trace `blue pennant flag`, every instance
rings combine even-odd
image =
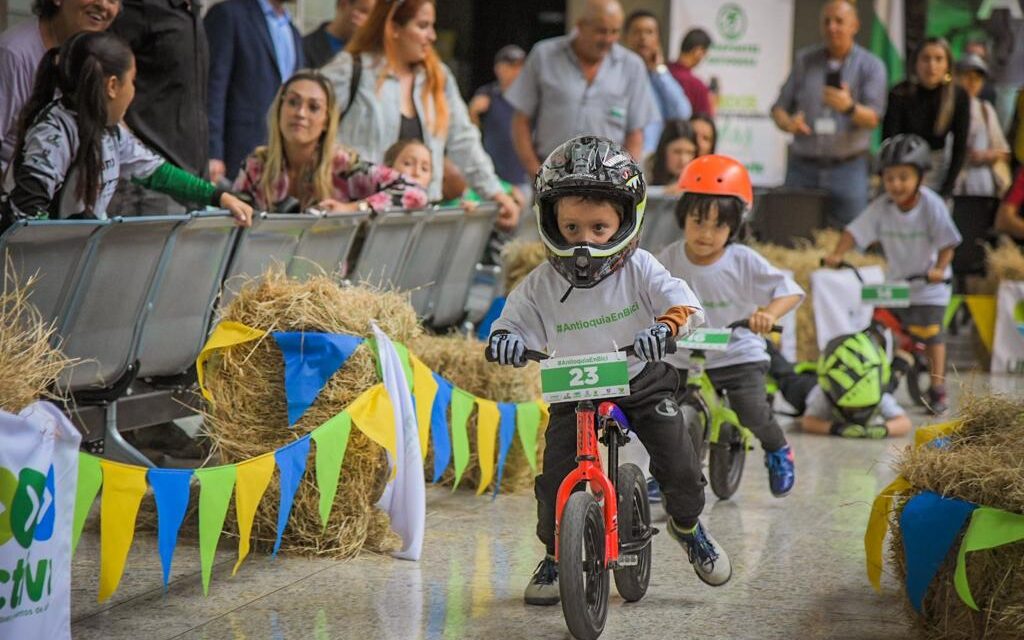
[[[957,499],[949,499],[932,492],[922,492],[907,502],[900,517],[906,563],[906,591],[912,605],[919,613],[929,585],[945,559],[968,518],[978,505]]]
[[[152,488],[157,511],[158,527],[158,548],[162,567],[164,588],[168,587],[170,570],[180,528],[186,514],[190,492],[190,480],[193,473],[193,469],[164,469],[152,468],[147,471],[147,481]]]
[[[364,339],[347,335],[310,332],[275,332],[271,333],[283,355],[285,367],[285,386],[288,409],[289,426],[293,426],[313,403],[326,383],[344,364]]]
[[[452,384],[437,374],[433,373],[434,378],[438,385],[438,389],[435,397],[431,415],[431,435],[433,443],[434,461],[434,475],[433,482],[437,482],[451,461],[452,449],[450,437],[447,413],[450,405],[453,388]]]
[[[500,415],[499,440],[499,452],[497,478],[494,489],[494,496],[497,496],[502,480],[505,463],[516,433],[516,405],[512,403],[498,403],[498,407]]]
[[[277,450],[274,455],[279,472],[280,498],[276,538],[272,554],[276,556],[280,547],[284,530],[288,521],[296,493],[305,470],[310,447],[310,434]]]

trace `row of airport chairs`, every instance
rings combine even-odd
[[[230,302],[239,283],[278,263],[297,279],[320,273],[345,273],[347,278],[411,291],[413,307],[426,322],[441,327],[460,323],[477,266],[486,248],[498,212],[492,205],[469,211],[455,208],[354,215],[261,214],[250,229],[238,229],[229,215],[222,212],[103,220],[22,221],[0,235],[0,253],[20,285],[32,280],[30,298],[45,322],[52,323],[63,353],[80,362],[63,373],[57,386],[70,399],[67,410],[89,439],[103,438],[109,456],[146,465],[149,461],[123,440],[120,432],[190,415],[199,404],[190,388],[194,363],[209,332],[218,306]]]

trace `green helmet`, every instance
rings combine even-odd
[[[865,425],[873,416],[889,384],[890,378],[890,366],[885,351],[867,333],[855,333],[838,336],[829,342],[818,360],[818,383],[833,406],[851,423]]]

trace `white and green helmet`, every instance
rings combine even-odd
[[[540,168],[534,184],[534,208],[541,237],[547,249],[549,262],[575,288],[591,288],[620,268],[637,247],[643,223],[646,200],[646,186],[640,166],[622,146],[606,138],[585,135],[570,139],[551,152]],[[609,242],[602,244],[585,243],[576,245],[568,243],[558,229],[555,205],[558,199],[566,196],[589,197],[613,201],[622,205],[623,215],[619,229]]]

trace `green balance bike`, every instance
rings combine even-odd
[[[678,342],[678,347],[688,349],[690,354],[687,381],[679,403],[695,446],[702,461],[706,459],[712,491],[721,500],[729,499],[740,486],[747,451],[753,448],[754,436],[740,421],[734,410],[729,407],[727,395],[718,393],[705,369],[707,351],[724,351],[727,347],[733,331],[740,328],[749,329],[748,319],[731,323],[726,329],[698,329]],[[772,332],[783,331],[780,326],[772,326]]]

